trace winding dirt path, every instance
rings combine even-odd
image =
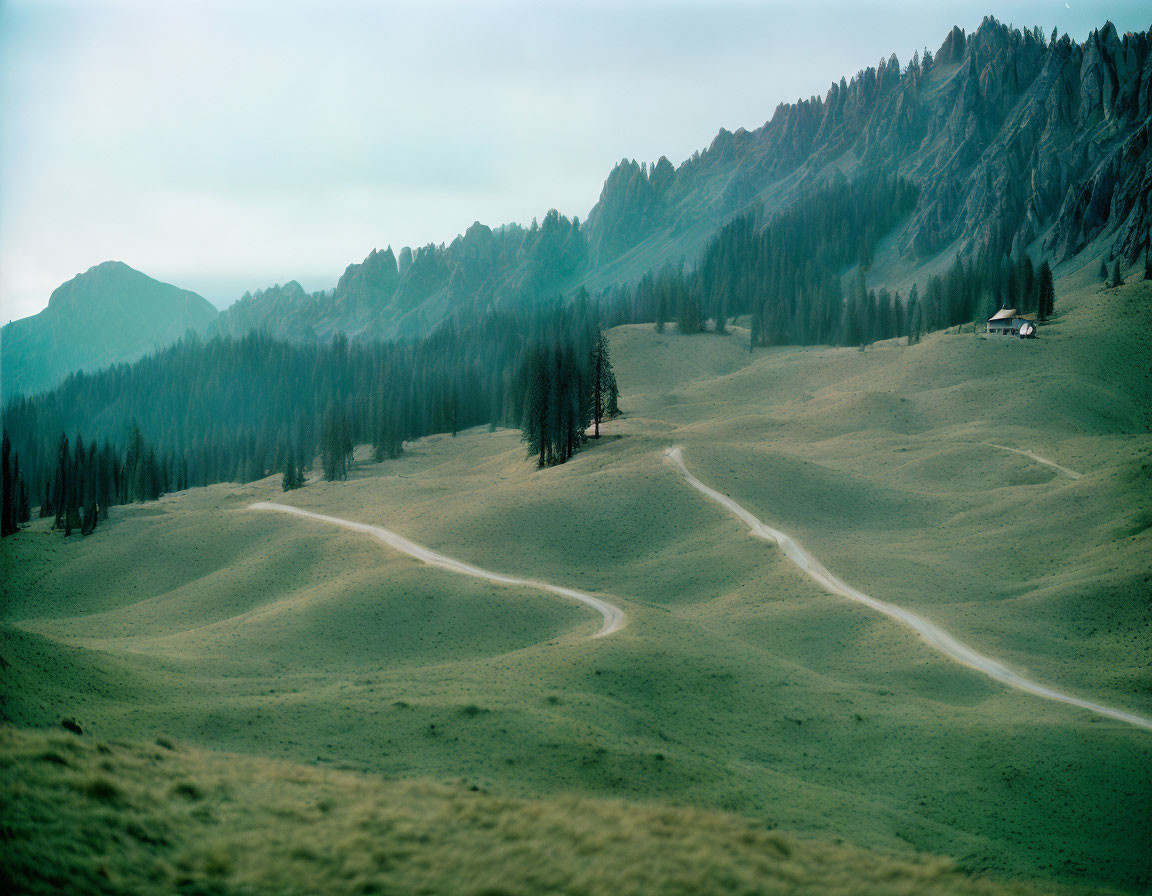
[[[384,528],[324,515],[290,506],[271,502],[260,502],[250,505],[249,509],[284,512],[370,534],[396,550],[416,558],[429,565],[503,585],[536,588],[585,604],[600,613],[603,618],[603,626],[591,637],[604,637],[620,630],[627,624],[627,618],[621,609],[600,599],[576,590],[541,582],[494,573],[433,551]]]
[[[679,446],[667,450],[665,455],[678,469],[689,484],[748,524],[754,535],[777,544],[789,559],[830,592],[864,604],[912,628],[929,644],[953,660],[1022,691],[1091,711],[1100,715],[1152,730],[1152,720],[1135,714],[1103,706],[1053,689],[1025,678],[960,642],[940,627],[901,607],[875,599],[851,587],[833,575],[790,536],[765,524],[730,498],[704,484],[687,469]]]
[[[1050,460],[1040,456],[1029,450],[1024,450],[987,442],[983,442],[980,444],[990,447],[1020,455],[1025,456],[1039,463],[1054,469],[1072,478],[1077,480],[1082,478],[1083,474],[1062,466]]]

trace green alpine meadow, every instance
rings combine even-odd
[[[1013,1],[984,15],[893,4],[535,4],[191,3],[174,7],[17,1],[0,7],[0,127],[13,138],[0,167],[0,398],[0,889],[11,894],[586,896],[1140,894],[1152,889],[1152,40],[1146,9],[1119,1],[1050,8]]]

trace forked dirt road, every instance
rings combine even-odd
[[[542,582],[498,574],[433,551],[384,528],[324,515],[290,506],[271,502],[260,502],[250,505],[249,509],[280,511],[370,534],[394,549],[420,560],[429,565],[503,585],[539,589],[585,604],[600,613],[603,618],[603,626],[591,637],[604,637],[622,629],[627,624],[627,617],[621,609],[596,597],[571,589]]]
[[[789,559],[830,592],[864,604],[912,628],[927,642],[953,660],[1022,691],[1091,711],[1100,715],[1152,730],[1152,720],[1135,714],[1107,707],[1053,689],[1025,678],[960,642],[940,627],[901,607],[878,600],[851,587],[833,575],[790,536],[765,524],[730,498],[704,484],[687,469],[679,446],[667,450],[665,455],[677,468],[689,484],[745,522],[754,535],[777,544]]]

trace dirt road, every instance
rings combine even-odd
[[[541,589],[584,604],[600,613],[603,618],[603,626],[591,637],[604,637],[622,629],[626,624],[627,618],[621,609],[596,597],[571,589],[546,583],[494,573],[433,551],[384,528],[324,515],[286,505],[268,502],[257,502],[248,509],[280,511],[370,534],[394,549],[416,558],[429,565],[503,585]]]
[[[674,464],[689,484],[748,524],[754,535],[777,544],[788,558],[829,591],[866,605],[912,628],[928,643],[951,659],[1022,691],[1081,708],[1107,717],[1152,730],[1152,720],[1135,714],[1107,707],[1056,690],[1025,678],[962,643],[940,627],[905,609],[869,596],[848,585],[833,575],[790,536],[765,524],[730,498],[704,484],[686,468],[680,447],[672,447],[666,453],[667,459]]]

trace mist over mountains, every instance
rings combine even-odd
[[[216,308],[201,295],[155,280],[119,261],[106,261],[64,283],[54,291],[46,308],[38,314],[6,324],[0,332],[0,379],[5,397],[50,388],[74,370],[93,370],[140,357],[150,351],[172,343],[190,330],[202,334],[218,314]]]
[[[954,27],[935,52],[903,63],[894,56],[831,85],[826,95],[779,106],[767,123],[755,130],[720,131],[710,146],[676,167],[666,157],[650,164],[625,159],[613,169],[585,223],[550,211],[541,222],[492,228],[477,222],[449,244],[374,251],[360,263],[349,265],[333,290],[308,293],[295,280],[246,295],[217,316],[204,301],[177,308],[170,297],[157,300],[153,311],[116,318],[118,279],[93,276],[103,265],[72,281],[77,296],[91,296],[91,311],[125,323],[108,326],[99,347],[84,347],[85,313],[50,309],[4,328],[4,395],[49,386],[72,369],[127,360],[177,337],[186,329],[238,336],[253,330],[293,341],[325,339],[340,331],[352,338],[381,339],[424,333],[452,314],[546,301],[584,286],[594,293],[682,259],[690,266],[727,221],[751,209],[763,209],[765,219],[838,179],[897,174],[921,188],[915,207],[877,250],[876,263],[906,274],[939,259],[991,251],[1042,254],[1058,264],[1105,234],[1111,236],[1109,253],[1133,262],[1147,245],[1152,221],[1152,153],[1148,146],[1152,111],[1152,38],[1149,31],[1120,35],[1109,22],[1078,44],[1066,36],[1011,28],[988,17],[972,35]]]

